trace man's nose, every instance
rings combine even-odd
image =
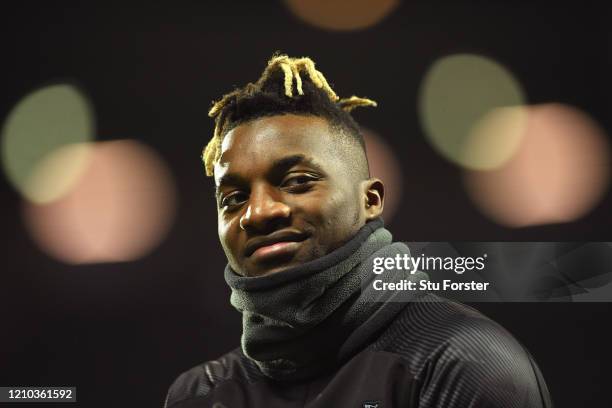
[[[240,219],[240,227],[244,230],[254,230],[260,233],[266,233],[277,228],[277,224],[282,223],[290,217],[291,212],[289,206],[282,201],[280,192],[276,191],[272,188],[264,187],[251,190],[248,205],[246,211]]]

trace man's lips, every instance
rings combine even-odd
[[[302,242],[280,242],[274,244],[258,248],[251,256],[251,259],[258,261],[262,261],[293,253],[297,251]]]
[[[308,238],[308,234],[302,232],[291,230],[281,230],[266,236],[253,238],[247,242],[244,253],[247,258],[253,255],[260,257],[266,255],[273,255],[288,252],[297,248],[301,242]]]

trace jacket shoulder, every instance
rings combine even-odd
[[[431,356],[442,350],[472,351],[477,353],[492,347],[499,351],[498,347],[502,345],[506,348],[522,350],[522,346],[503,327],[471,307],[455,301],[429,294],[417,301],[411,303],[400,313],[375,342],[374,347],[379,350],[384,350],[407,356],[420,356],[424,358]]]
[[[172,408],[176,406],[180,403],[188,400],[205,398],[213,389],[223,382],[233,380],[243,382],[253,382],[260,374],[256,366],[249,360],[245,357],[240,348],[231,351],[215,360],[208,361],[193,367],[178,376],[169,388],[166,398],[164,408]]]
[[[399,354],[422,385],[421,402],[425,407],[444,406],[473,406],[475,401],[491,407],[536,407],[549,406],[550,397],[546,385],[536,364],[526,349],[503,327],[469,306],[447,299],[432,295],[428,298],[407,306],[375,344],[375,349]]]

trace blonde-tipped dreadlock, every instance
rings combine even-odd
[[[228,121],[237,121],[232,117],[231,107],[236,105],[242,101],[254,98],[258,93],[262,93],[265,88],[281,71],[285,97],[294,99],[305,95],[303,75],[307,74],[311,83],[325,95],[328,104],[345,113],[347,118],[343,117],[339,120],[348,121],[351,128],[357,128],[349,114],[354,108],[364,106],[377,106],[376,102],[368,99],[354,96],[348,98],[340,99],[329,85],[322,73],[316,69],[313,61],[309,57],[291,58],[286,55],[275,55],[269,61],[260,78],[254,83],[248,83],[244,88],[235,90],[225,95],[218,101],[214,103],[208,114],[215,119],[215,126],[213,136],[203,151],[202,158],[204,163],[207,176],[212,176],[214,165],[218,160],[221,153],[221,145]],[[294,85],[298,95],[294,98]],[[341,116],[340,112],[334,116]]]

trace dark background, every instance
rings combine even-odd
[[[212,100],[235,87],[257,78],[274,50],[313,58],[341,97],[355,93],[376,99],[381,107],[356,113],[356,120],[383,135],[401,160],[405,186],[401,208],[388,225],[397,240],[410,241],[565,241],[612,241],[612,197],[609,193],[590,214],[572,223],[509,230],[485,219],[472,205],[461,186],[459,169],[440,158],[426,142],[416,116],[418,86],[431,62],[452,52],[470,52],[489,56],[507,66],[523,84],[530,103],[561,102],[583,109],[611,133],[610,98],[612,79],[610,15],[605,9],[552,2],[538,5],[503,2],[419,3],[405,2],[378,26],[355,32],[329,32],[302,23],[279,2],[198,1],[172,5],[143,4],[22,2],[2,11],[0,118],[4,118],[26,93],[48,82],[65,79],[77,81],[92,100],[97,114],[97,140],[132,138],[150,145],[168,162],[177,185],[179,197],[178,216],[168,236],[154,252],[137,262],[78,266],[64,265],[41,252],[25,232],[20,216],[21,198],[4,177],[0,179],[2,264],[0,286],[0,385],[76,385],[79,402],[70,406],[95,407],[160,407],[170,382],[181,372],[202,361],[216,357],[239,345],[240,315],[229,306],[229,292],[221,276],[225,260],[216,236],[216,216],[211,181],[204,176],[199,154],[212,133],[212,124],[206,114]],[[541,367],[557,407],[610,407],[611,358],[610,304],[541,303],[537,304],[480,304],[475,306],[507,328],[530,350]]]

